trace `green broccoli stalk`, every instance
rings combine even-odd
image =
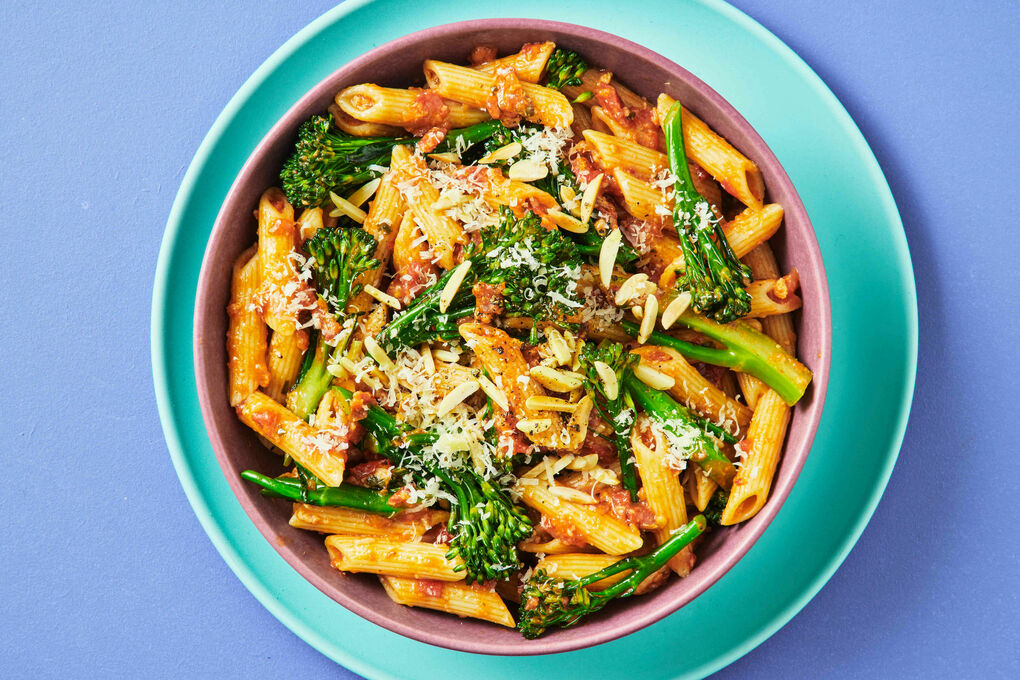
[[[558,90],[565,86],[578,86],[582,85],[581,75],[588,69],[588,65],[580,55],[573,51],[556,47],[548,59],[545,70],[546,76],[546,86]]]
[[[652,418],[667,435],[670,445],[682,448],[680,455],[698,464],[710,478],[725,489],[729,489],[736,472],[734,465],[720,450],[712,435],[730,443],[735,443],[735,438],[721,428],[696,416],[666,393],[649,387],[631,373],[624,376],[622,384],[634,403]]]
[[[542,569],[537,570],[524,584],[518,618],[518,629],[525,638],[535,639],[554,626],[565,628],[576,624],[585,616],[601,609],[615,599],[629,597],[646,578],[662,567],[681,550],[706,530],[706,519],[701,515],[697,515],[652,552],[642,556],[625,558],[599,571],[582,578],[568,580],[551,576]],[[631,571],[626,577],[601,591],[589,591],[586,587],[600,580],[625,571]]]
[[[722,526],[722,513],[728,503],[729,493],[722,489],[717,489],[709,501],[703,513],[709,524],[716,526]]]
[[[637,477],[631,439],[635,418],[634,402],[624,386],[626,378],[632,375],[632,367],[638,360],[637,356],[627,351],[621,344],[608,341],[603,341],[597,345],[585,343],[579,356],[580,372],[585,376],[584,387],[602,418],[613,428],[613,441],[616,447],[621,468],[621,483],[630,494],[632,501],[637,501]],[[603,362],[616,375],[616,384],[611,395],[596,366],[596,362]]]
[[[359,185],[381,175],[385,167],[389,165],[393,147],[399,144],[414,144],[418,139],[413,137],[390,137],[370,138],[356,137],[332,128],[332,116],[314,116],[300,126],[294,152],[284,163],[280,173],[282,187],[289,201],[296,207],[319,207],[328,204],[330,191],[344,195]],[[435,152],[454,151],[460,152],[486,139],[504,126],[498,121],[487,121],[473,126],[449,131]]]
[[[438,439],[438,432],[414,432],[378,406],[370,406],[367,415],[361,422],[374,442],[377,452],[408,472],[420,484],[425,486],[430,478],[438,478],[442,491],[452,499],[447,529],[453,535],[447,555],[448,559],[460,558],[464,563],[456,569],[465,571],[467,583],[506,579],[522,566],[517,550],[517,543],[531,535],[533,528],[531,522],[521,509],[515,506],[505,491],[477,473],[468,462],[455,469],[442,467],[429,455],[428,450]]]
[[[272,478],[252,470],[247,470],[241,473],[242,478],[261,487],[263,496],[278,498],[285,498],[297,502],[321,506],[341,506],[386,515],[391,515],[398,512],[398,508],[390,505],[388,501],[392,494],[381,493],[360,486],[344,483],[337,487],[328,487],[319,482],[311,489],[297,477],[282,477]]]
[[[723,348],[707,347],[684,341],[654,330],[648,340],[648,344],[671,347],[689,359],[709,364],[721,366],[752,375],[761,380],[792,406],[803,396],[812,378],[812,372],[771,338],[743,322],[720,324],[688,310],[679,317],[677,322],[721,344]],[[638,324],[628,321],[622,321],[622,328],[629,335],[637,337],[639,330]]]
[[[304,245],[314,260],[313,277],[316,288],[331,310],[338,318],[344,316],[348,301],[361,291],[362,286],[356,282],[359,275],[380,266],[380,262],[375,256],[377,241],[369,232],[357,226],[320,228]]]
[[[670,168],[675,177],[673,219],[684,257],[685,269],[678,279],[680,288],[690,291],[694,309],[719,322],[726,323],[746,315],[750,310],[750,296],[744,287],[744,279],[750,279],[750,269],[741,263],[730,247],[718,219],[707,202],[694,187],[687,160],[683,139],[680,103],[675,103],[667,113],[663,125]]]
[[[351,298],[360,292],[361,286],[357,281],[359,276],[381,265],[375,255],[377,240],[361,227],[353,226],[321,228],[304,244],[312,259],[312,278],[318,293],[326,302],[331,312],[339,319],[345,318],[347,306]],[[315,411],[334,377],[326,370],[332,359],[345,349],[349,335],[335,348],[329,346],[319,333],[314,333],[310,339],[315,351],[306,351],[297,381],[287,396],[288,407],[301,418],[306,419]]]
[[[439,310],[440,296],[456,269],[447,272],[380,331],[376,338],[385,351],[391,353],[400,348],[440,339],[451,340],[458,337],[456,321],[474,312],[475,302],[471,292],[474,284],[481,282],[495,285],[504,284],[502,305],[506,316],[525,317],[539,321],[566,317],[573,308],[580,307],[576,287],[582,261],[575,243],[560,231],[545,229],[536,215],[529,213],[518,221],[508,207],[501,206],[499,223],[479,230],[479,239],[465,248],[464,259],[472,262],[446,313]]]

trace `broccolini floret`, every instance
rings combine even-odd
[[[582,85],[581,75],[588,69],[588,65],[580,55],[573,51],[557,47],[550,56],[546,65],[546,86],[559,90],[565,86],[578,86]]]

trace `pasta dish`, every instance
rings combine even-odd
[[[752,518],[767,502],[793,407],[804,394],[813,375],[796,357],[794,311],[801,307],[797,269],[782,273],[769,241],[783,223],[783,206],[768,201],[758,166],[667,93],[648,101],[574,52],[546,42],[527,44],[507,57],[484,45],[474,48],[466,66],[426,59],[422,87],[392,88],[366,83],[343,88],[327,111],[303,123],[276,186],[264,191],[255,212],[258,238],[233,266],[227,340],[230,402],[239,417],[282,462],[283,469],[243,472],[270,502],[292,503],[291,527],[321,533],[336,575],[374,573],[393,602],[514,626],[528,639],[578,622],[616,599],[640,595],[691,572],[704,534]]]

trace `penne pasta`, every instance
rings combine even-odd
[[[389,517],[353,508],[341,507],[324,507],[294,502],[291,518],[288,523],[293,527],[326,534],[356,536],[381,536],[396,541],[418,542],[429,529],[448,519],[449,514],[443,511],[430,509],[409,513],[402,513]]]
[[[752,419],[744,445],[746,454],[742,460],[731,488],[727,504],[722,514],[722,524],[729,525],[746,521],[755,515],[765,503],[769,493],[790,418],[790,406],[773,390],[766,388],[757,401]]]
[[[331,535],[324,540],[330,556],[332,566],[339,571],[359,573],[368,573],[414,579],[428,579],[453,582],[464,579],[463,565],[460,560],[447,560],[446,555],[448,549],[446,545],[394,540],[386,537],[374,537]]]
[[[405,127],[415,119],[414,106],[423,90],[388,88],[370,84],[362,84],[346,88],[336,95],[335,103],[345,113],[356,120],[395,127]],[[467,127],[489,119],[489,115],[484,111],[448,99],[442,103],[450,110],[445,121],[453,128]]]
[[[230,406],[237,406],[260,387],[269,383],[271,376],[266,364],[267,342],[267,329],[260,316],[254,308],[254,298],[260,288],[258,260],[254,247],[241,254],[235,263],[232,276],[231,299],[228,310],[229,321],[227,343],[228,368],[230,387]]]
[[[411,153],[406,147],[398,146],[393,149],[391,172],[395,174],[393,179],[411,210],[418,226],[426,237],[435,253],[435,258],[439,265],[445,269],[452,269],[455,263],[454,256],[458,247],[466,243],[466,237],[460,224],[440,212],[435,206],[439,198],[439,193],[429,180],[428,169],[422,157]]]
[[[541,80],[547,62],[555,47],[555,43],[546,40],[546,42],[525,44],[517,53],[491,61],[480,64],[473,68],[487,74],[495,74],[498,69],[506,67],[513,68],[517,76],[521,81],[529,83],[537,83]]]
[[[237,406],[238,415],[242,422],[290,456],[329,486],[339,486],[343,480],[348,444],[345,438],[346,432],[314,427],[299,418],[289,410],[261,392],[254,392]]]
[[[682,112],[682,122],[684,137],[684,143],[688,158],[706,170],[729,193],[749,207],[761,208],[764,194],[764,184],[759,170],[755,164],[738,151],[728,142],[709,128],[703,121],[684,108]],[[657,102],[660,120],[664,120],[666,112],[676,101],[666,94],[661,94]]]
[[[407,606],[428,608],[446,612],[462,617],[469,617],[493,622],[511,628],[515,626],[515,622],[506,605],[499,595],[491,588],[481,585],[397,577],[393,576],[380,576],[380,580],[388,596],[396,603]]]
[[[280,403],[284,403],[285,395],[296,379],[302,364],[304,352],[308,349],[309,341],[307,332],[302,330],[289,335],[274,332],[270,340],[268,357],[269,380],[264,386],[266,395]]]
[[[424,64],[425,77],[430,87],[434,89],[442,96],[462,103],[470,107],[484,108],[488,106],[490,95],[497,84],[496,76],[480,72],[473,69],[435,60],[426,60]],[[531,105],[525,118],[529,121],[552,127],[569,127],[573,119],[573,111],[569,102],[564,95],[555,90],[525,82],[521,82],[520,86]]]
[[[655,515],[659,527],[653,531],[659,545],[669,539],[673,533],[687,522],[686,504],[682,487],[677,473],[668,466],[665,452],[668,445],[661,433],[651,430],[647,416],[642,415],[635,425],[631,438],[631,443],[646,502]],[[694,561],[693,553],[690,547],[686,547],[670,560],[669,566],[680,577],[686,576],[690,571]],[[644,443],[647,436],[654,442],[654,449]]]
[[[568,531],[577,535],[596,548],[610,555],[622,555],[639,549],[643,543],[640,532],[635,528],[612,516],[601,512],[593,506],[575,503],[562,499],[553,493],[548,486],[539,484],[520,487],[521,500],[528,506],[540,511],[553,523],[566,527]]]
[[[596,553],[578,553],[574,548],[575,552],[556,554],[547,554],[540,559],[535,566],[535,570],[544,570],[547,574],[566,579],[579,579],[602,570],[614,564],[622,558],[618,556]],[[601,591],[624,578],[631,572],[623,571],[593,583],[586,588],[591,591]]]

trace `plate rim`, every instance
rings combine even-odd
[[[195,475],[188,465],[170,394],[165,338],[166,304],[171,260],[182,231],[182,217],[194,193],[196,180],[226,128],[253,90],[315,34],[375,0],[349,0],[317,17],[280,46],[249,77],[227,103],[203,139],[189,165],[173,203],[161,241],[153,285],[150,348],[155,393],[161,425],[178,479],[205,533],[239,580],[281,623],[322,654],[369,678],[396,677],[359,659],[300,621],[257,577],[216,522],[209,504],[199,491]],[[902,392],[896,417],[889,427],[888,448],[872,487],[840,545],[798,594],[751,635],[718,656],[683,672],[688,676],[708,674],[728,665],[764,642],[801,610],[827,583],[860,538],[886,488],[901,449],[915,391],[918,348],[918,316],[916,284],[905,231],[890,187],[870,146],[844,106],[824,82],[789,46],[744,12],[720,0],[694,0],[736,24],[770,48],[832,112],[835,121],[846,133],[846,140],[859,152],[870,182],[880,190],[881,206],[895,240],[893,251],[902,288],[905,330]]]

